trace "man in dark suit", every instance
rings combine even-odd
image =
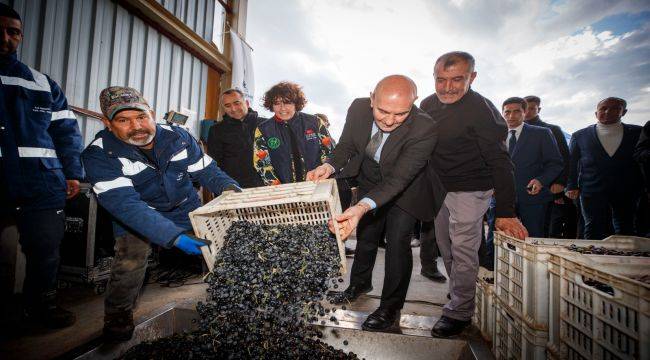
[[[397,325],[409,285],[412,267],[411,232],[417,220],[431,221],[440,205],[440,196],[434,198],[434,191],[442,191],[439,183],[435,185],[423,171],[436,142],[437,136],[436,122],[413,104],[417,97],[416,87],[412,79],[399,75],[393,75],[385,78],[378,83],[370,98],[357,98],[349,108],[343,132],[330,160],[306,175],[308,180],[325,179],[335,174],[340,178],[353,178],[358,184],[360,201],[338,216],[334,220],[343,238],[347,238],[358,225],[356,254],[351,271],[350,285],[336,300],[341,303],[354,300],[360,295],[372,290],[372,275],[379,242],[385,232],[386,242],[385,274],[380,305],[363,323],[362,328],[369,331],[382,331]]]
[[[550,186],[548,190],[553,194],[554,201],[550,205],[547,211],[547,225],[545,229],[545,236],[553,238],[576,238],[577,222],[577,218],[576,208],[572,200],[566,197],[564,193],[568,176],[569,160],[569,151],[566,136],[560,127],[556,125],[550,124],[541,120],[539,114],[541,110],[541,100],[538,96],[532,95],[524,97],[527,104],[524,120],[526,124],[537,126],[549,129],[554,137],[562,158],[564,167],[562,171]]]
[[[570,167],[567,196],[573,199],[580,197],[584,222],[584,236],[588,239],[602,239],[612,234],[612,227],[615,234],[634,235],[634,216],[637,202],[643,191],[643,182],[639,166],[632,157],[641,132],[641,126],[624,124],[620,121],[627,111],[625,99],[610,97],[599,101],[595,114],[598,120],[596,124],[574,132],[570,142]]]
[[[511,97],[502,104],[502,112],[508,126],[509,133],[506,142],[514,166],[516,201],[516,213],[532,237],[544,237],[547,212],[548,206],[553,202],[553,195],[548,188],[562,171],[563,167],[563,162],[555,140],[549,129],[524,123],[524,115],[528,104],[523,98]]]
[[[240,184],[244,188],[263,186],[262,181],[253,165],[253,144],[254,132],[260,120],[258,113],[250,109],[249,101],[245,99],[241,90],[233,88],[223,92],[221,98],[221,104],[225,113],[221,122],[212,126],[210,130],[207,145],[207,152],[216,162],[219,167]]]

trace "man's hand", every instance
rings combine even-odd
[[[543,187],[540,181],[536,179],[531,179],[527,186],[527,190],[528,194],[532,195],[536,195],[541,191]]]
[[[564,191],[565,187],[564,185],[560,184],[552,184],[550,188],[551,193],[554,194],[558,194]]]
[[[575,189],[577,190],[570,190],[566,191],[566,196],[571,199],[574,200],[576,200],[578,197],[580,193],[579,189]]]
[[[178,248],[187,254],[192,255],[201,255],[201,247],[206,246],[211,244],[211,241],[199,238],[195,236],[186,234],[180,234],[174,242],[174,246]]]
[[[331,232],[335,233],[334,225],[338,227],[341,239],[346,240],[356,228],[360,220],[366,212],[370,210],[370,206],[362,202],[347,209],[343,213],[336,216],[333,222],[331,219],[328,223],[329,228]]]
[[[507,235],[523,240],[528,236],[528,231],[519,220],[518,218],[496,218],[495,227],[497,230],[505,232]]]
[[[327,164],[322,164],[316,168],[306,173],[306,180],[309,181],[317,181],[326,179],[330,177],[333,172],[333,168],[331,165]]]
[[[66,190],[66,199],[70,199],[76,196],[79,192],[80,188],[80,184],[78,180],[66,180],[67,189]]]

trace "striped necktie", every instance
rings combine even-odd
[[[373,135],[368,144],[365,150],[366,155],[372,159],[374,160],[375,155],[382,142],[383,137],[383,133],[379,128],[374,135]]]

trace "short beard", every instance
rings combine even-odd
[[[127,143],[134,146],[143,147],[149,144],[154,140],[155,134],[149,134],[149,136],[144,140],[140,141],[136,141],[129,137],[127,140]]]

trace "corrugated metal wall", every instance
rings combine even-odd
[[[114,85],[127,85],[140,90],[155,110],[158,120],[169,110],[188,109],[197,113],[199,120],[205,117],[207,66],[144,22],[110,0],[0,0],[0,2],[14,6],[23,18],[24,41],[18,51],[20,60],[54,79],[63,89],[70,105],[100,112],[98,96],[103,88]],[[206,39],[212,38],[214,0],[158,0],[172,13]],[[95,134],[103,128],[101,121],[77,114],[86,145],[93,139]]]

